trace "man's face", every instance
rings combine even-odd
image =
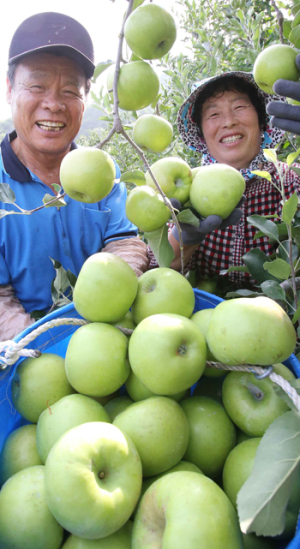
[[[74,61],[67,57],[61,57],[43,53],[35,53],[25,57],[18,65],[15,72],[13,85],[7,81],[7,99],[11,107],[13,123],[18,137],[18,150],[22,157],[22,152],[28,151],[35,154],[53,154],[64,155],[69,151],[71,143],[80,129],[86,101],[86,77],[80,66]]]
[[[214,97],[207,99],[202,106],[202,130],[205,141],[211,156],[217,160],[217,162],[226,164],[238,169],[247,168],[260,150],[261,134],[257,112],[250,99],[246,93],[242,93],[235,91],[226,91]]]

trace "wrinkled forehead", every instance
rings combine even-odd
[[[14,78],[17,79],[25,76],[30,77],[37,77],[41,79],[46,79],[54,74],[58,74],[71,81],[79,87],[85,84],[87,79],[83,70],[79,64],[74,60],[64,55],[58,55],[47,53],[42,53],[34,52],[25,56],[18,61],[15,69]]]

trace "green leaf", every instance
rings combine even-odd
[[[16,200],[16,197],[14,192],[9,185],[10,184],[4,183],[0,183],[0,201],[4,203],[10,204],[14,204]]]
[[[280,397],[291,409],[297,412],[298,412],[297,408],[294,403],[292,399],[280,386],[275,383],[273,385],[273,390],[275,391],[276,395]],[[300,394],[300,379],[297,379],[293,380],[289,380],[289,384],[295,389],[299,396]]]
[[[290,169],[294,171],[299,177],[300,175],[300,168],[294,167],[295,166],[291,166]]]
[[[72,289],[73,290],[75,286],[77,279],[77,277],[68,269],[66,272],[68,280]]]
[[[266,159],[274,164],[278,163],[277,162],[277,157],[276,150],[274,149],[264,149],[263,151]]]
[[[285,291],[283,290],[278,282],[274,280],[266,280],[261,284],[261,288],[264,294],[272,299],[277,300],[285,300],[286,298]]]
[[[294,44],[295,47],[298,48],[300,44],[300,25],[295,26],[297,27],[292,28],[288,38],[291,43]]]
[[[95,83],[98,77],[108,68],[115,63],[114,62],[114,61],[109,60],[105,62],[100,62],[95,68],[92,80],[93,83]]]
[[[59,193],[63,190],[62,189],[61,185],[55,183],[52,185],[55,191]]]
[[[56,272],[56,275],[52,282],[52,298],[55,303],[66,291],[69,288],[70,284],[66,271],[58,261],[50,257],[50,259]],[[67,302],[71,302],[68,299]]]
[[[293,15],[297,15],[296,14],[300,9],[300,3],[297,3],[296,6],[295,4],[291,10],[291,12]]]
[[[299,320],[300,316],[300,304],[297,308],[297,310],[296,310],[294,315],[292,319],[293,324],[294,324]]]
[[[290,244],[289,239],[285,241],[281,242],[281,244],[278,248],[276,254],[277,252],[277,256],[285,261],[290,264],[290,259],[289,255],[290,251]],[[295,261],[298,257],[298,247],[293,242],[291,246],[292,254],[292,262],[294,263]]]
[[[132,171],[124,172],[121,176],[120,181],[123,182],[130,183],[134,184],[138,186],[141,186],[146,184],[146,180],[144,172],[140,170],[134,170]]]
[[[247,266],[232,266],[227,269],[220,271],[220,275],[225,275],[231,272],[245,272],[249,273],[249,270]]]
[[[168,229],[166,225],[155,231],[149,232],[145,232],[144,235],[155,257],[159,267],[170,267],[170,265],[175,256],[174,251],[168,240]]]
[[[233,292],[229,292],[226,294],[226,298],[243,297],[257,297],[262,295],[261,292],[257,292],[245,289],[241,289]]]
[[[253,215],[248,217],[247,216],[247,221],[252,225],[256,227],[260,230],[267,236],[274,239],[278,242],[279,242],[279,237],[277,225],[273,222],[266,218],[258,215]]]
[[[290,411],[282,415],[274,421],[263,436],[256,453],[252,472],[238,493],[237,502],[240,525],[243,533],[255,532],[256,535],[273,536],[280,535],[284,530],[286,509],[294,481],[299,471],[300,453],[300,417],[298,412]]]
[[[52,200],[55,198],[54,196],[47,193],[46,193],[43,198],[43,203],[44,203],[46,208],[49,207],[60,207],[65,206],[67,205],[63,198],[58,198],[58,199],[54,201]],[[53,201],[51,204],[47,204],[52,201]]]
[[[291,23],[293,22],[286,20],[284,20],[283,23],[283,34],[284,38],[288,39],[289,35],[291,31]]]
[[[251,173],[259,176],[263,178],[268,180],[268,181],[272,182],[271,176],[268,171],[253,170],[255,171],[251,171]]]
[[[298,197],[296,193],[294,193],[288,200],[284,202],[282,210],[282,221],[289,225],[291,224],[297,210],[298,206]]]
[[[183,209],[177,216],[177,218],[180,223],[187,223],[196,227],[199,227],[200,225],[200,221],[196,215],[194,215],[190,209]]]
[[[286,160],[286,161],[289,167],[293,163],[300,153],[300,149],[298,149],[298,150],[288,155],[287,159]]]
[[[246,253],[242,258],[244,262],[248,268],[251,275],[256,281],[260,284],[266,280],[270,279],[275,280],[275,278],[264,269],[264,264],[269,261],[269,260],[265,253],[259,248],[255,248]]]
[[[263,265],[264,269],[277,278],[283,280],[287,280],[289,277],[291,273],[291,267],[287,262],[280,258],[278,258],[273,261],[269,262],[270,261],[267,262]]]

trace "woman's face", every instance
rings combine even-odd
[[[258,114],[249,97],[248,94],[235,91],[225,91],[213,97],[208,98],[202,106],[201,125],[202,132],[208,149],[210,154],[217,162],[226,164],[238,169],[247,168],[258,153],[260,149],[261,141],[261,131],[259,125]]]

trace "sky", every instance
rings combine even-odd
[[[121,28],[123,16],[128,6],[127,0],[116,0],[113,2],[110,0],[86,0],[79,2],[74,2],[74,0],[51,0],[51,3],[46,1],[42,3],[43,7],[41,9],[41,2],[37,0],[26,0],[26,2],[6,2],[5,9],[2,14],[0,40],[0,120],[4,120],[10,117],[10,108],[6,101],[6,77],[8,54],[9,47],[11,39],[16,29],[24,19],[42,11],[55,11],[69,15],[76,19],[84,25],[90,34],[94,45],[96,64],[109,59],[114,60],[116,56],[118,44],[118,34]],[[155,0],[155,3],[160,5],[168,9],[174,4],[174,0]],[[97,91],[97,86],[96,84],[93,91]],[[179,46],[175,42],[174,49]]]

